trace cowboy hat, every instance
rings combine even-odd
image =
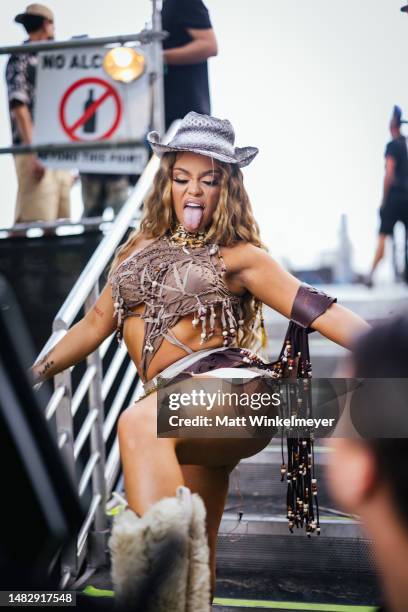
[[[159,157],[166,153],[173,152],[188,151],[211,157],[220,161],[237,165],[241,167],[248,165],[258,153],[258,149],[254,147],[234,147],[235,135],[232,125],[228,120],[223,120],[210,116],[191,111],[184,117],[173,139],[167,145],[161,142],[157,131],[148,132],[147,139],[155,154]]]

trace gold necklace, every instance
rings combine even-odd
[[[195,248],[203,246],[206,244],[206,238],[207,232],[203,231],[195,233],[192,233],[185,229],[182,224],[178,223],[174,231],[170,235],[169,240],[174,244]]]

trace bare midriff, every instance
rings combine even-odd
[[[170,328],[179,340],[194,351],[196,351],[223,346],[222,326],[216,321],[214,335],[208,340],[200,345],[201,339],[200,333],[201,329],[192,327],[192,315],[190,314],[180,318],[176,325]],[[127,318],[124,323],[123,332],[123,337],[127,347],[129,354],[135,365],[141,377],[141,371],[139,365],[141,361],[144,329],[144,323],[142,318],[132,316]],[[150,380],[164,369],[181,358],[187,355],[186,351],[176,346],[164,338],[162,343],[153,358],[147,370],[147,380]],[[143,314],[144,305],[142,303],[131,311]],[[220,309],[215,307],[218,321]]]

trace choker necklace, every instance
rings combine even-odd
[[[193,248],[204,246],[206,243],[206,236],[207,232],[203,231],[195,233],[190,232],[184,228],[182,224],[178,223],[174,231],[170,234],[169,238],[172,243],[177,245],[186,246]]]

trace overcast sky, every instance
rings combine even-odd
[[[264,240],[275,257],[288,259],[297,267],[318,264],[321,251],[335,249],[341,213],[347,213],[356,270],[364,271],[371,261],[378,226],[377,211],[381,196],[385,144],[389,140],[388,125],[393,105],[397,103],[408,113],[408,77],[405,72],[408,53],[408,16],[399,12],[403,0],[251,0],[206,0],[219,44],[219,56],[210,60],[210,80],[213,115],[231,120],[235,128],[237,146],[257,146],[261,153],[245,171],[247,187]],[[49,4],[56,14],[57,37],[61,39],[80,34],[96,36],[139,31],[150,17],[150,0],[118,0],[114,3],[103,0],[55,0]],[[11,225],[16,185],[12,158],[1,156],[0,161],[2,195],[0,226]],[[12,21],[16,13],[24,10],[26,3],[13,0],[1,0],[0,39],[2,43],[19,43],[24,37],[23,29]],[[4,147],[10,140],[4,76],[0,86],[0,143]],[[4,74],[5,58],[0,56],[0,71]]]

